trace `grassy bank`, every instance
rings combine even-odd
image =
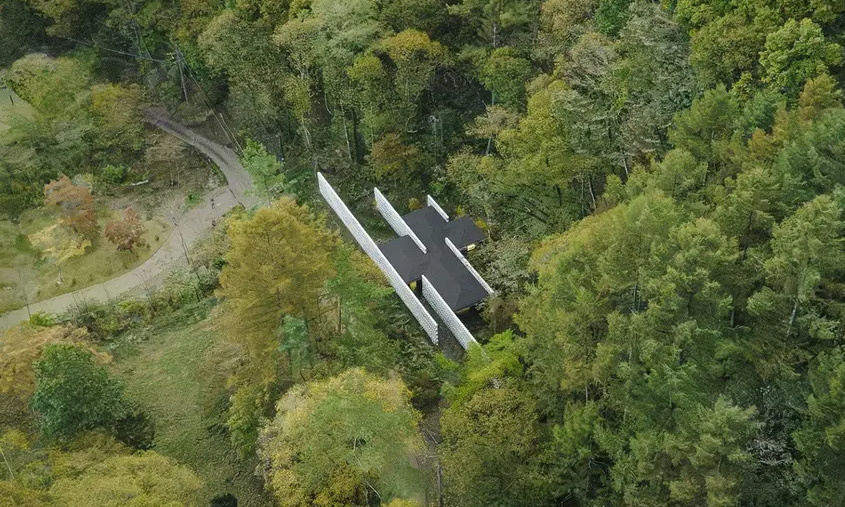
[[[146,407],[154,419],[157,429],[155,450],[191,467],[205,483],[203,495],[209,501],[216,496],[227,493],[235,494],[241,507],[262,507],[272,505],[264,494],[261,481],[253,475],[255,462],[241,462],[223,430],[219,414],[220,402],[225,395],[224,384],[229,365],[234,359],[234,352],[211,326],[211,321],[207,319],[207,302],[200,306],[178,312],[161,324],[127,339],[130,344],[122,346],[114,352],[117,358],[116,367],[127,386],[129,396]]]

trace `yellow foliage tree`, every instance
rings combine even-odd
[[[142,110],[145,104],[143,89],[139,86],[134,84],[124,85],[112,84],[94,85],[91,89],[91,97],[90,110],[100,132],[96,140],[100,148],[106,150],[114,150],[125,153],[140,150],[144,141],[144,127],[142,115]]]
[[[267,485],[282,507],[331,506],[366,506],[377,498],[384,502],[394,497],[405,498],[421,491],[421,474],[411,466],[410,457],[423,447],[417,428],[419,414],[410,406],[410,392],[399,378],[384,379],[356,367],[323,381],[300,384],[288,391],[278,404],[276,418],[265,427],[261,435],[260,457],[267,465],[265,469]],[[390,504],[399,507],[415,505],[406,501],[397,501]]]
[[[97,432],[88,432],[64,443],[61,448],[40,449],[32,445],[20,431],[12,430],[0,436],[0,443],[5,453],[0,461],[0,504],[4,507],[38,507],[42,506],[99,507],[200,507],[201,503],[200,492],[202,484],[193,471],[169,458],[152,451],[130,454],[130,449],[110,436]]]
[[[397,498],[386,504],[386,507],[421,507],[421,504],[418,502],[413,500]]]
[[[382,45],[396,66],[395,86],[401,97],[410,103],[415,102],[423,91],[428,87],[436,69],[448,63],[449,57],[447,49],[437,41],[432,41],[426,33],[412,29],[407,29],[382,41]]]
[[[175,507],[191,507],[200,505],[197,495],[203,484],[191,470],[162,455],[150,451],[139,454],[111,457],[86,469],[82,476],[59,479],[52,487],[50,492],[59,505],[97,507],[156,507],[160,506]]]
[[[417,147],[404,144],[398,135],[394,133],[389,133],[373,143],[371,153],[368,159],[375,171],[376,175],[380,180],[395,179],[405,182],[412,181],[421,165],[422,161],[422,155]]]
[[[31,489],[16,481],[10,480],[0,481],[0,505],[7,507],[44,507],[50,505],[48,497],[45,493]]]
[[[221,273],[219,294],[225,301],[223,309],[224,325],[231,339],[243,347],[246,357],[245,364],[230,381],[234,391],[228,424],[236,445],[245,453],[252,449],[256,438],[259,418],[272,408],[272,393],[278,386],[280,371],[284,364],[276,334],[284,316],[294,316],[308,323],[319,314],[319,298],[326,280],[335,274],[329,259],[336,240],[319,218],[290,198],[281,198],[268,207],[258,210],[253,217],[234,220],[228,228],[232,247],[226,257],[227,264]]]

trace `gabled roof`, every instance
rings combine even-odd
[[[426,264],[423,253],[409,236],[402,236],[378,245],[379,248],[406,284],[420,279]]]
[[[452,252],[448,251],[438,258],[438,262],[430,262],[424,274],[427,279],[454,312],[476,304],[488,297],[488,292],[475,278]]]
[[[484,234],[469,217],[461,217],[451,222],[447,221],[432,207],[424,207],[401,217],[428,250],[424,254],[408,236],[403,236],[379,245],[380,249],[406,283],[418,280],[424,275],[452,310],[458,310],[474,305],[484,299],[490,294],[445,243],[448,237],[459,250],[484,240]]]
[[[468,216],[464,215],[453,220],[448,223],[447,236],[457,248],[461,250],[470,245],[482,242],[486,239],[484,234],[472,219]]]

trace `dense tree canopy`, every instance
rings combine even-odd
[[[333,238],[310,211],[289,198],[282,198],[268,207],[261,209],[252,217],[235,220],[228,226],[232,247],[226,256],[227,264],[220,275],[221,295],[226,298],[227,325],[234,340],[245,348],[249,362],[238,373],[237,388],[233,396],[233,411],[228,423],[235,439],[246,449],[254,445],[258,420],[272,405],[273,391],[279,388],[284,355],[275,335],[287,315],[307,322],[319,316],[321,287],[332,274],[329,260]]]
[[[370,505],[372,496],[385,503],[390,498],[407,495],[415,489],[416,473],[411,466],[412,455],[421,449],[416,427],[418,415],[410,406],[408,389],[397,379],[382,379],[359,369],[351,369],[336,377],[295,387],[279,401],[277,417],[262,431],[260,455],[264,459],[268,485],[282,506],[291,507],[313,505]]]
[[[233,358],[221,372],[220,429],[248,461],[258,456],[267,486],[281,505],[413,505],[426,487],[451,507],[532,505],[837,505],[843,499],[845,283],[845,4],[840,0],[463,0],[223,1],[0,0],[0,60],[3,83],[30,107],[0,109],[0,215],[17,220],[45,204],[81,248],[98,236],[95,202],[139,170],[138,159],[166,166],[170,186],[179,185],[183,147],[154,139],[143,123],[144,108],[154,104],[232,145],[254,179],[262,204],[226,219],[227,241],[213,262],[191,270],[189,288],[217,286],[212,328],[230,342]],[[370,232],[381,241],[390,233],[373,208],[371,187],[378,185],[402,213],[416,208],[431,194],[452,215],[469,214],[489,237],[470,257],[497,294],[465,317],[480,342],[456,363],[421,345],[422,335],[373,267],[325,221],[314,181],[317,170],[328,174]],[[67,436],[111,424],[124,407],[119,387],[85,349],[65,344],[88,338],[56,329],[0,350],[0,425],[30,426],[29,397],[48,435]],[[197,489],[189,474],[152,455],[112,458],[113,469],[57,481],[56,492],[82,503],[87,493],[152,495],[144,502],[182,501],[170,493]],[[0,497],[24,505],[50,502],[51,488],[1,476]],[[131,249],[141,232],[135,216],[108,225],[106,234],[120,248]],[[99,334],[118,334],[93,310],[75,317]],[[422,468],[440,466],[439,484],[409,466],[412,456]],[[151,316],[155,300],[127,305]],[[156,477],[149,484],[132,478],[131,469]],[[169,300],[203,299],[196,289]]]

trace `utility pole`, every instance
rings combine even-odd
[[[181,51],[177,43],[172,43],[174,47],[174,57],[176,60],[177,66],[179,71],[181,84],[184,96],[186,102],[189,100],[188,95],[187,88],[185,80],[183,68],[184,62],[184,56]]]
[[[26,287],[26,285],[23,281],[22,271],[18,269],[18,275],[19,283],[21,287],[21,291],[24,298],[25,305],[27,310],[28,318],[31,319],[31,315],[30,304]]]

